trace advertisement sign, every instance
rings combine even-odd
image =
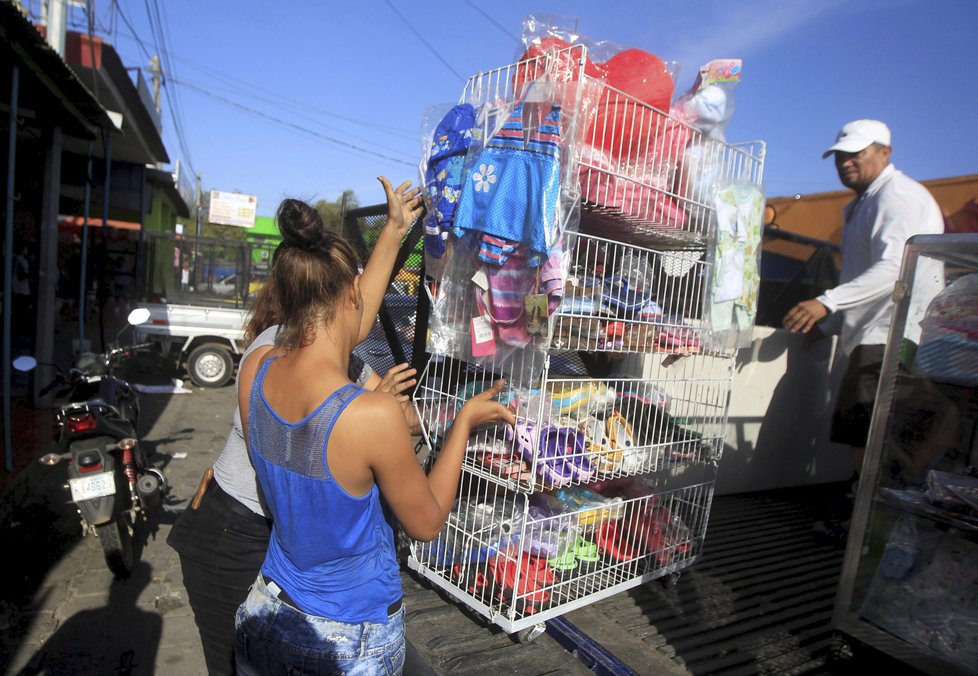
[[[257,200],[256,196],[237,193],[211,191],[208,221],[217,224],[245,227],[254,227],[257,207]]]

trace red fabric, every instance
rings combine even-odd
[[[581,195],[586,202],[613,209],[625,216],[643,221],[681,229],[686,223],[686,215],[680,203],[670,196],[672,189],[674,161],[664,157],[661,161],[649,161],[642,167],[623,166],[610,159],[608,155],[595,148],[586,147],[581,155],[580,175]]]
[[[662,117],[654,114],[613,90],[603,87],[595,104],[592,119],[585,137],[589,143],[609,153],[617,160],[635,159],[642,149],[657,145],[649,141],[662,133]],[[668,112],[674,89],[674,84],[664,62],[658,56],[639,49],[626,49],[604,62],[595,63],[586,57],[584,73],[662,112]],[[579,72],[573,53],[562,52],[551,72],[558,82],[577,81]],[[523,61],[541,56],[550,50],[559,51],[572,46],[564,40],[548,37],[531,45],[519,59]],[[519,66],[514,76],[515,91],[519,92],[523,84],[541,76],[543,64],[534,62]]]

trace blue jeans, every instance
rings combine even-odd
[[[259,574],[245,602],[239,607],[236,618],[236,666],[238,675],[282,674],[310,676],[337,673],[370,676],[378,674],[398,675],[402,673],[405,655],[404,608],[391,615],[387,625],[371,623],[350,624],[304,613],[285,603],[271,593]]]

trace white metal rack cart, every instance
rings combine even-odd
[[[578,46],[473,76],[466,85],[462,100],[512,100],[516,85],[544,74],[577,88],[569,97],[577,108],[573,168],[579,176],[581,230],[564,232],[567,267],[562,303],[550,319],[545,345],[497,359],[466,360],[443,354],[430,342],[433,354],[414,396],[425,441],[436,456],[446,430],[463,401],[502,375],[509,380],[501,398],[516,411],[516,426],[482,428],[469,439],[458,499],[442,533],[432,543],[412,543],[409,567],[509,633],[531,639],[546,620],[647,581],[676,573],[697,560],[705,535],[717,467],[724,442],[735,352],[711,341],[701,307],[713,281],[708,251],[715,226],[714,208],[689,167],[679,166],[674,149],[697,145],[700,169],[708,166],[714,180],[740,179],[761,184],[764,148],[762,141],[737,147],[721,143],[584,73],[586,50]],[[435,289],[433,302],[440,307],[442,324],[464,334],[472,314],[471,294]],[[616,359],[615,374],[603,379],[567,375],[560,362],[581,351]],[[586,100],[627,112],[611,124],[590,124]],[[641,269],[641,279],[624,284],[616,271]],[[608,161],[607,149],[617,149],[615,162]]]

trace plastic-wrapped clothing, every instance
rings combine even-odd
[[[454,106],[439,123],[434,132],[425,174],[425,187],[429,212],[425,219],[425,246],[427,253],[439,259],[445,252],[445,240],[451,227],[460,194],[466,155],[473,140],[482,132],[475,127],[478,112],[473,105],[465,103]]]
[[[555,104],[549,104],[549,112],[536,129],[531,131],[523,121],[527,104],[521,102],[515,106],[502,128],[490,139],[473,164],[471,172],[462,187],[460,201],[455,213],[454,233],[461,238],[467,232],[477,232],[528,245],[532,252],[547,257],[555,241],[560,183],[560,134],[561,108]]]

